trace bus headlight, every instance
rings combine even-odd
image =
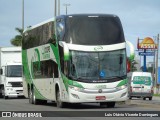
[[[121,90],[127,88],[127,84],[125,85],[123,85],[116,88],[116,89]]]
[[[69,86],[70,89],[81,92],[82,90],[83,92],[83,88],[81,88],[74,86]]]

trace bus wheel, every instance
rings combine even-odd
[[[33,86],[32,92],[33,100],[33,104],[38,105],[36,104],[40,104],[40,100],[36,99],[34,89],[34,88]]]
[[[56,103],[58,108],[63,108],[64,106],[64,104],[61,100],[60,96],[60,92],[61,91],[57,90],[56,95]]]
[[[2,86],[0,86],[0,98],[4,97],[2,95]]]
[[[29,103],[32,104],[33,104],[33,90],[29,89],[28,92],[29,90],[28,94],[29,93],[28,97],[29,95]]]
[[[149,100],[152,100],[152,97],[149,97]]]
[[[114,108],[115,106],[115,102],[107,102],[107,107],[110,108]]]
[[[100,105],[100,107],[106,108],[107,106],[107,102],[101,102]]]
[[[146,100],[145,96],[143,99],[144,100]]]
[[[4,95],[4,99],[9,99],[7,98],[9,97]]]

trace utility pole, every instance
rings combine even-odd
[[[57,0],[54,0],[54,16],[57,17],[55,16],[60,15],[60,0],[58,0],[58,3]],[[58,5],[57,6],[57,4],[58,4]]]
[[[66,3],[64,4],[63,4],[66,8],[66,16],[67,14],[67,9],[68,11],[67,7],[71,5]]]
[[[155,60],[156,50],[155,48],[154,50],[153,63],[152,75],[154,83],[154,87],[156,87],[156,83],[155,74],[155,67],[156,69],[155,62],[156,64]],[[156,40],[156,36],[152,37],[154,38],[154,44]]]
[[[23,32],[24,30],[24,0],[22,0],[22,35],[21,46],[24,38]]]
[[[22,30],[24,30],[24,0],[22,0]]]
[[[158,56],[159,52],[159,33],[157,36],[157,48],[156,61],[156,65],[155,69],[156,67],[155,73],[156,87],[156,93],[158,94],[159,89],[158,80],[158,58],[159,54]]]
[[[57,15],[57,0],[55,0],[54,7],[55,8],[54,11],[54,17],[58,16]]]
[[[58,15],[60,15],[60,0],[58,0]]]

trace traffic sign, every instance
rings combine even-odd
[[[142,56],[146,55],[147,56],[154,56],[156,54],[153,52],[139,52],[139,55]]]

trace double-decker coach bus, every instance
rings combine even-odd
[[[100,103],[101,106],[114,107],[117,101],[123,101],[127,100],[128,96],[127,77],[126,48],[126,44],[122,27],[119,17],[115,15],[103,14],[74,14],[72,15],[62,15],[33,26],[27,28],[24,32],[24,38],[22,44],[23,77],[24,96],[29,97],[29,102],[32,104],[36,104],[44,102],[48,100],[54,101],[57,103],[57,107],[64,107],[64,103],[89,103],[87,102],[96,103]]]

